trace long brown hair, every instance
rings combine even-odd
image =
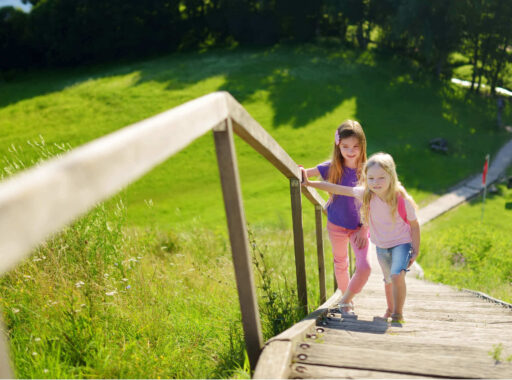
[[[365,134],[359,122],[352,120],[346,120],[337,128],[336,133],[340,140],[351,137],[356,137],[359,141],[361,152],[357,162],[357,178],[360,179],[363,167],[367,160],[366,148],[367,146]],[[338,184],[343,174],[344,159],[339,148],[339,144],[334,143],[334,147],[330,166],[327,178],[330,183]]]

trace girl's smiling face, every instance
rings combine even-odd
[[[390,186],[391,181],[390,176],[381,166],[377,164],[378,165],[373,165],[367,169],[367,173],[366,174],[368,186],[371,191],[376,194],[381,198],[383,198]]]
[[[357,168],[357,163],[359,158],[361,154],[361,145],[358,138],[354,136],[352,136],[340,140],[339,147],[342,156],[344,160],[344,165],[350,168]]]

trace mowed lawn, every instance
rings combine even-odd
[[[466,92],[448,83],[438,82],[412,68],[410,64],[391,58],[384,58],[370,52],[361,53],[341,47],[322,47],[310,45],[298,47],[282,46],[250,50],[214,50],[201,53],[178,54],[144,61],[82,69],[39,72],[21,75],[16,79],[1,84],[0,101],[0,159],[8,155],[12,145],[28,158],[33,154],[28,142],[38,140],[41,134],[47,145],[67,143],[74,147],[133,123],[214,91],[229,91],[297,162],[308,168],[330,157],[334,130],[344,119],[352,118],[361,122],[367,134],[369,154],[379,151],[390,152],[395,158],[402,181],[421,206],[464,178],[481,170],[485,153],[494,153],[509,136],[495,128],[495,106],[494,101],[466,96]],[[182,230],[198,224],[213,229],[226,229],[212,135],[207,134],[123,191],[128,209],[128,222],[133,225]],[[237,137],[236,145],[247,218],[254,225],[288,227],[291,223],[288,180]],[[450,145],[447,155],[429,151],[429,139],[445,137]],[[510,121],[510,112],[504,117]]]

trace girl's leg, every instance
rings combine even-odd
[[[329,238],[331,243],[334,260],[334,265],[335,275],[338,287],[344,295],[347,290],[349,282],[348,261],[348,257],[347,253],[348,249],[348,243],[349,239],[347,230],[328,222],[327,227]]]
[[[387,249],[376,247],[378,261],[382,270],[384,283],[385,293],[387,305],[387,309],[383,317],[386,319],[391,316],[394,309],[393,293],[393,289],[391,275],[391,269],[392,259],[391,250]]]
[[[371,272],[371,267],[368,258],[368,248],[369,246],[368,241],[364,248],[358,248],[355,243],[355,235],[353,232],[350,236],[350,243],[354,252],[356,262],[355,265],[356,269],[354,274],[350,281],[348,286],[348,290],[355,295],[355,294],[359,293],[367,282]]]
[[[390,317],[393,312],[394,308],[393,289],[393,284],[391,283],[385,283],[385,292],[387,305],[387,309],[383,317],[384,318],[386,319]]]
[[[394,305],[393,314],[396,314],[392,318],[401,320],[406,296],[406,285],[405,278],[407,267],[411,254],[411,244],[402,244],[395,247],[391,248],[392,253],[391,276],[393,287],[393,301]]]
[[[355,242],[355,234],[351,232],[350,237],[350,243],[353,249],[356,263],[355,264],[356,269],[354,274],[350,280],[347,291],[344,294],[341,303],[345,304],[349,304],[357,293],[359,293],[367,282],[371,272],[371,267],[368,258],[368,250],[369,244],[368,240],[365,248],[358,248]]]
[[[392,287],[393,299],[394,305],[393,314],[399,315],[401,320],[403,312],[404,302],[405,304],[406,292],[405,271],[403,271],[399,274],[392,275],[392,282],[393,286]]]

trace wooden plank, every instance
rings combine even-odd
[[[422,376],[392,372],[386,372],[370,370],[365,370],[315,365],[311,364],[297,363],[292,365],[290,373],[290,378],[297,379],[303,378],[306,379],[325,379],[329,378],[344,379],[365,379],[370,378],[383,379],[387,378],[404,379],[421,379],[432,378],[429,376]]]
[[[317,250],[317,257],[319,278],[319,282],[320,302],[323,303],[326,301],[326,278],[325,261],[323,239],[322,216],[322,207],[319,205],[315,205],[315,219]]]
[[[225,124],[225,128],[214,129],[214,137],[225,208],[229,232],[231,247],[241,311],[247,350],[252,370],[255,368],[263,344],[263,340],[256,295],[248,241],[245,216],[242,201],[236,156],[234,146],[231,126],[229,120]]]
[[[402,334],[394,332],[392,327],[384,334],[370,334],[368,331],[365,335],[355,334],[351,331],[338,329],[332,329],[322,325],[323,333],[317,332],[315,339],[306,339],[305,342],[316,341],[319,343],[326,343],[331,344],[343,342],[346,346],[352,346],[377,347],[384,344],[422,344],[426,345],[433,344],[440,344],[457,347],[461,346],[460,334],[459,332],[450,332],[442,334],[442,338],[431,331],[423,330],[419,330],[409,334]],[[512,346],[497,334],[492,334],[487,336],[480,335],[476,336],[470,335],[464,336],[463,345],[471,346],[473,345],[480,346],[487,349],[487,352],[497,345],[502,344],[505,352],[509,349],[512,353]],[[394,330],[399,331],[399,329]]]
[[[290,341],[270,341],[263,349],[256,369],[252,378],[263,379],[287,379],[290,372],[290,367],[291,359],[293,355],[292,351],[293,343]]]
[[[3,323],[3,319],[0,312],[0,378],[5,379],[10,379],[14,378],[11,368],[9,353],[8,346],[5,335],[5,328]]]
[[[419,355],[439,354],[450,355],[463,355],[468,357],[472,356],[477,357],[489,357],[489,351],[493,349],[493,344],[489,342],[485,342],[477,345],[467,345],[467,342],[458,340],[457,342],[437,339],[432,339],[426,344],[424,339],[420,340],[416,339],[407,339],[407,337],[389,334],[365,334],[364,337],[359,336],[355,338],[353,334],[343,334],[343,344],[350,347],[366,349],[370,347],[376,347],[380,350],[385,350],[395,352],[413,352]],[[336,345],[340,343],[340,334],[334,334],[326,333],[313,342],[331,345]],[[500,344],[497,340],[495,344]]]
[[[308,312],[307,285],[306,278],[306,271],[305,258],[304,241],[302,221],[302,209],[301,186],[299,180],[294,178],[290,178],[290,188],[291,204],[294,244],[295,262],[298,300],[306,315]]]
[[[512,336],[512,328],[509,332],[504,330],[504,324],[488,324],[484,322],[480,323],[465,322],[460,320],[448,323],[444,323],[440,321],[430,320],[415,320],[411,319],[400,325],[400,331],[431,330],[437,332],[450,331],[468,332],[463,335],[479,334],[483,332],[487,334],[501,334],[503,337],[508,336]],[[379,318],[372,320],[367,320],[352,318],[341,319],[338,317],[331,317],[327,316],[324,321],[331,328],[345,329],[353,331],[363,331],[384,333],[388,330],[387,322]]]
[[[375,347],[363,348],[310,343],[308,348],[303,344],[296,346],[294,360],[298,363],[321,365],[335,367],[388,372],[395,372],[414,375],[427,376],[474,378],[509,378],[512,373],[512,363],[502,363],[497,366],[491,356],[445,354],[441,353],[425,355],[414,352],[396,352],[380,349]]]
[[[223,121],[228,117],[225,94],[213,93],[103,137],[52,160],[18,174],[0,184],[0,273],[4,272],[19,262],[41,241],[96,205],[121,189]]]

